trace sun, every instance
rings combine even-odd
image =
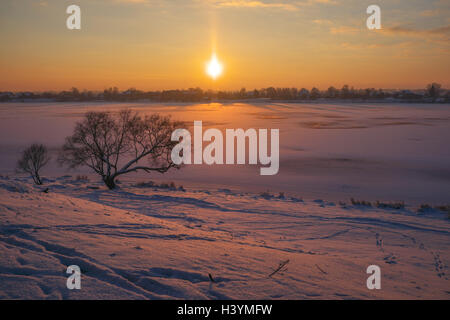
[[[217,58],[216,54],[213,54],[210,61],[207,64],[206,69],[206,73],[215,80],[215,79],[221,75],[223,71],[223,67],[219,60]]]

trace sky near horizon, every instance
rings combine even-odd
[[[330,86],[341,87],[346,84],[360,88],[424,88],[429,82],[439,82],[446,88],[450,88],[450,0],[305,0],[293,1],[271,0],[33,0],[2,0],[0,4],[0,72],[0,91],[36,91],[69,89],[74,86],[80,89],[99,90],[115,86],[124,89],[133,87],[144,90],[153,90],[198,87],[205,89],[227,89],[274,87],[300,87],[325,89]],[[81,30],[67,30],[66,25],[66,8],[73,3],[81,7]],[[372,4],[380,5],[382,30],[368,30],[366,26],[367,7]],[[205,72],[205,64],[214,52],[223,64],[225,72],[214,81]]]

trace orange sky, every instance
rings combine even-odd
[[[412,0],[378,1],[382,11],[382,31],[370,31],[365,26],[367,15],[365,11],[371,1],[359,0],[251,1],[192,0],[154,1],[149,0],[31,1],[17,1],[7,0],[0,3],[0,39],[2,43],[0,54],[0,90],[59,90],[72,88],[99,90],[113,86],[125,89],[132,87],[145,90],[197,87],[219,89],[260,88],[269,86],[318,88],[325,89],[331,85],[339,87],[346,83],[358,87],[405,88],[423,88],[429,82],[439,82],[445,87],[450,87],[450,26],[448,1],[420,1]],[[75,2],[82,9],[82,30],[68,30],[65,25],[66,7]],[[213,48],[224,65],[224,74],[213,82],[205,73],[205,63],[211,56]]]

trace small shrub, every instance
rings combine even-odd
[[[421,204],[417,211],[421,213],[428,212],[433,210],[432,206],[431,206],[428,204]]]
[[[446,212],[450,214],[450,205],[439,205],[441,206],[436,206],[435,208],[441,211]]]
[[[422,213],[430,212],[435,210],[447,213],[447,216],[450,220],[450,205],[441,205],[432,207],[431,205],[427,204],[421,204],[418,209],[417,212]]]
[[[84,182],[88,182],[89,180],[89,178],[85,175],[77,175],[76,177],[76,181]]]
[[[450,219],[450,205],[443,205],[439,206],[434,207],[442,212],[448,213],[447,214],[447,218]]]
[[[261,195],[260,196],[265,199],[268,200],[274,197],[273,196],[273,195],[268,192],[263,192],[259,194]]]
[[[368,201],[360,200],[356,200],[353,198],[349,199],[351,200],[352,205],[357,206],[363,206],[372,207],[372,203]]]
[[[176,184],[174,182],[166,183],[165,182],[158,185],[152,181],[147,181],[149,182],[139,182],[134,185],[135,187],[144,188],[154,188],[165,189],[174,190],[185,191],[185,190],[182,185],[177,188]]]
[[[155,187],[155,183],[153,181],[150,181],[146,182],[138,182],[136,185],[135,183],[135,187],[144,188],[146,188]]]
[[[169,189],[170,187],[168,183],[162,183],[157,187],[164,189]]]
[[[301,198],[291,197],[290,196],[290,200],[294,202],[304,202]]]
[[[394,209],[398,210],[406,208],[405,207],[405,205],[403,201],[401,202],[385,203],[377,201],[376,203],[376,207],[380,208],[389,209]]]

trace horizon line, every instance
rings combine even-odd
[[[342,89],[346,86],[351,90],[364,90],[368,89],[381,90],[408,90],[415,91],[426,90],[428,85],[440,84],[436,82],[427,83],[423,88],[399,87],[392,88],[386,87],[356,87],[352,85],[343,85],[342,87],[329,86],[324,89],[319,87],[314,86],[309,89],[307,87],[295,86],[271,86],[248,89],[245,86],[238,89],[206,89],[199,87],[173,88],[159,89],[139,89],[135,87],[129,87],[126,89],[121,89],[116,86],[110,86],[103,89],[85,89],[87,88],[80,89],[74,85],[68,89],[58,89],[36,90],[0,90],[0,93],[8,93],[6,92],[19,93],[29,92],[36,93],[52,93],[73,92],[75,88],[80,93],[84,92],[101,93],[113,89],[111,90],[117,89],[118,92],[124,92],[132,90],[134,91],[147,93],[152,92],[177,91],[185,91],[200,90],[204,92],[238,92],[244,90],[248,92],[270,89],[270,88],[277,89],[292,89],[301,90],[305,89],[309,91],[316,89],[320,91],[326,91],[331,88],[338,90]],[[441,90],[450,90],[444,87],[440,87]]]

